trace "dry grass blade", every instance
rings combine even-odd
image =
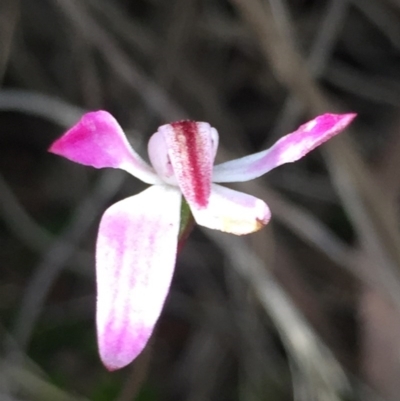
[[[140,25],[139,21],[132,22],[130,18],[123,11],[117,4],[102,0],[87,0],[87,4],[107,21],[110,30],[114,30],[122,40],[130,44],[132,48],[137,49],[149,58],[152,58],[156,52],[156,39],[152,31],[143,25]]]
[[[46,248],[52,242],[52,236],[45,230],[33,221],[33,220],[27,213],[13,193],[1,175],[0,176],[0,213],[3,217],[10,230],[26,244],[34,250],[40,251]]]
[[[160,60],[155,76],[160,86],[167,90],[170,88],[172,82],[179,72],[181,65],[180,60],[184,58],[183,49],[184,51],[184,44],[188,42],[193,31],[192,27],[196,20],[196,9],[197,1],[193,0],[179,0],[175,1],[168,29],[165,46],[161,49]]]
[[[324,72],[333,51],[348,11],[348,0],[331,0],[325,12],[324,18],[322,19],[311,47],[309,56],[307,58],[307,64],[310,72],[315,79],[318,79]],[[277,120],[278,121],[274,129],[274,137],[291,131],[304,110],[304,106],[298,97],[290,94],[283,107]]]
[[[400,103],[400,86],[397,81],[389,79],[378,79],[369,75],[360,73],[360,72],[347,66],[342,65],[336,61],[326,70],[326,80],[329,82],[334,84],[338,87],[379,104],[385,104],[392,106],[399,107]]]
[[[96,186],[82,203],[78,205],[68,226],[62,234],[56,239],[35,270],[35,272],[28,285],[23,298],[18,316],[17,316],[13,333],[20,347],[25,350],[28,345],[35,325],[43,306],[46,297],[54,282],[61,272],[67,261],[75,251],[79,241],[85,234],[91,226],[95,218],[108,202],[111,197],[119,190],[125,178],[123,174],[118,174],[114,171],[107,171],[99,179]]]
[[[3,88],[0,92],[0,322],[0,399],[78,400],[77,393],[94,401],[144,399],[149,400],[231,401],[286,400],[306,401],[381,400],[363,381],[391,400],[398,399],[400,361],[392,350],[399,349],[400,259],[398,224],[398,173],[400,144],[396,111],[399,105],[399,0],[312,0],[292,2],[281,0],[173,0],[169,2],[146,0],[131,2],[124,0],[4,0],[0,6],[0,78]],[[351,127],[367,129],[353,133],[359,142],[353,144],[348,131],[323,148],[336,189],[332,186],[318,150],[297,164],[283,167],[264,178],[231,186],[267,202],[273,216],[270,225],[254,235],[238,238],[210,231],[195,230],[180,253],[169,296],[148,348],[128,369],[109,374],[99,361],[93,322],[95,305],[93,246],[97,220],[117,190],[124,198],[143,188],[119,176],[99,173],[46,153],[46,147],[56,131],[72,126],[86,110],[106,109],[125,127],[136,129],[127,133],[135,150],[145,156],[146,139],[161,124],[184,117],[208,122],[221,133],[216,164],[263,149],[304,121],[308,115],[339,111],[342,106],[360,114]],[[371,172],[364,160],[379,161]],[[8,334],[14,330],[22,347]],[[390,383],[390,394],[381,383]]]
[[[370,21],[380,29],[388,38],[393,46],[399,51],[400,49],[400,29],[396,18],[380,1],[372,0],[367,1],[363,0],[351,0],[352,3],[363,13],[368,17]]]
[[[389,292],[394,301],[400,309],[400,282],[398,278],[400,263],[400,237],[397,227],[396,219],[388,202],[355,148],[348,135],[342,135],[326,145],[330,170],[333,174],[333,178],[349,217],[352,221],[362,242],[364,252],[374,259],[376,266],[380,266],[386,273],[381,282],[381,289],[383,293]],[[273,17],[269,4],[263,4],[258,0],[231,0],[239,9],[250,26],[258,36],[264,55],[270,64],[276,77],[302,101],[309,113],[319,114],[333,108],[331,104],[322,93],[312,78],[305,64],[287,32],[282,32]],[[370,252],[372,245],[374,252]]]
[[[400,191],[400,181],[398,178],[398,173],[400,169],[400,160],[399,156],[400,152],[400,137],[399,133],[400,129],[400,122],[397,118],[393,124],[391,137],[389,140],[388,144],[383,151],[380,158],[376,173],[378,181],[382,183],[382,187],[385,188],[388,197],[393,200],[393,205],[396,205],[398,195]]]
[[[17,89],[2,89],[0,92],[0,110],[5,111],[12,111],[39,117],[52,122],[63,128],[67,128],[78,121],[80,117],[84,114],[85,110],[82,109],[58,98],[37,92]]]
[[[10,383],[14,386],[18,387],[19,391],[27,395],[33,399],[44,401],[87,401],[87,399],[85,398],[69,394],[52,384],[44,378],[37,375],[25,368],[19,365],[13,365],[8,361],[0,365],[0,374]]]
[[[20,8],[19,0],[4,0],[0,5],[0,47],[1,51],[0,60],[0,82],[2,82],[9,60],[13,39],[16,27],[18,23]]]
[[[47,95],[29,91],[3,89],[0,93],[0,110],[5,111],[13,111],[42,118],[48,121],[50,121],[63,128],[67,128],[73,124],[84,114],[84,110],[70,104],[59,99]],[[0,208],[5,222],[9,228],[25,245],[38,252],[46,250],[54,240],[54,236],[47,231],[34,221],[30,215],[28,214],[1,175],[0,176]],[[80,252],[80,257],[75,260],[78,264],[76,271],[81,273],[87,271],[83,268],[88,260],[88,254]]]
[[[219,234],[209,230],[204,230],[205,234],[221,247],[233,268],[250,284],[256,295],[257,299],[273,320],[281,335],[282,340],[285,345],[290,356],[301,371],[304,378],[308,384],[307,400],[313,399],[323,401],[339,401],[344,394],[349,391],[349,386],[344,372],[329,350],[324,346],[308,324],[304,320],[283,290],[266,269],[263,263],[257,256],[245,243],[243,239]]]
[[[14,355],[17,362],[15,363],[8,359],[2,359],[0,362],[0,390],[1,400],[7,400],[6,395],[12,401],[16,400],[15,395],[19,395],[24,394],[24,401],[27,396],[31,399],[45,401],[49,400],[60,401],[85,401],[86,398],[75,396],[61,389],[49,381],[44,372],[37,364],[24,353],[15,340],[0,322],[0,334],[3,339],[3,345],[7,352]],[[2,391],[6,394],[1,394]]]
[[[82,4],[74,0],[53,0],[63,11],[76,30],[91,43],[101,53],[104,58],[123,80],[128,85],[140,95],[149,108],[167,120],[175,119],[178,120],[184,118],[185,114],[161,89],[150,80],[140,71],[139,67],[134,64],[119,47],[109,35],[107,31],[98,24],[85,9]]]

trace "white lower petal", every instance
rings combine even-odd
[[[151,335],[162,308],[168,292],[175,265],[180,217],[181,193],[173,187],[156,185],[151,187],[139,194],[116,203],[105,212],[101,221],[97,243],[96,260],[97,286],[97,327],[100,356],[108,369],[113,370],[118,369],[128,364],[142,351]]]
[[[270,211],[267,205],[261,200],[253,196],[224,187],[216,184],[212,184],[212,189],[207,208],[203,209],[192,209],[193,216],[198,224],[210,228],[238,235],[246,234],[257,231],[269,222],[270,218]]]

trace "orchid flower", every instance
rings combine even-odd
[[[299,129],[277,141],[270,149],[212,167],[218,146],[218,132],[206,122],[180,121],[161,126],[149,140],[148,152],[151,165],[145,162],[130,146],[122,129],[115,119],[105,110],[85,114],[79,122],[51,145],[49,151],[81,164],[99,168],[121,168],[151,186],[139,194],[117,202],[105,211],[100,223],[96,248],[97,300],[96,322],[100,357],[109,370],[119,369],[130,363],[145,347],[159,317],[171,283],[177,254],[182,206],[188,205],[196,223],[205,227],[239,235],[255,232],[270,221],[270,210],[264,201],[247,194],[224,187],[216,183],[242,182],[254,179],[282,164],[296,161],[318,146],[343,130],[354,118],[356,114],[324,114],[303,125]]]

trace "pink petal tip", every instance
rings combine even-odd
[[[105,111],[101,111],[91,112],[84,115],[75,126],[74,126],[52,144],[49,149],[49,152],[62,156],[72,161],[97,168],[120,168],[125,170],[145,182],[151,184],[159,183],[160,181],[150,166],[142,160],[138,154],[132,149],[122,129],[112,115]]]

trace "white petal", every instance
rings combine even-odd
[[[257,231],[269,222],[270,218],[270,211],[266,204],[261,200],[250,195],[227,188],[216,184],[212,184],[212,189],[207,208],[198,210],[192,209],[193,216],[198,224],[210,228],[238,235],[246,234]]]
[[[241,182],[250,180],[259,177],[278,166],[287,163],[297,161],[309,152],[346,128],[349,123],[355,118],[356,114],[344,114],[340,115],[330,114],[324,114],[309,122],[301,126],[294,132],[283,137],[267,150],[238,159],[223,163],[214,167],[213,172],[213,182]]]
[[[97,243],[96,258],[97,288],[97,326],[99,350],[101,358],[106,367],[111,370],[118,369],[128,364],[142,351],[151,335],[161,311],[168,292],[175,265],[180,219],[181,194],[177,188],[156,185],[151,187],[139,194],[116,203],[105,212],[101,221]]]

